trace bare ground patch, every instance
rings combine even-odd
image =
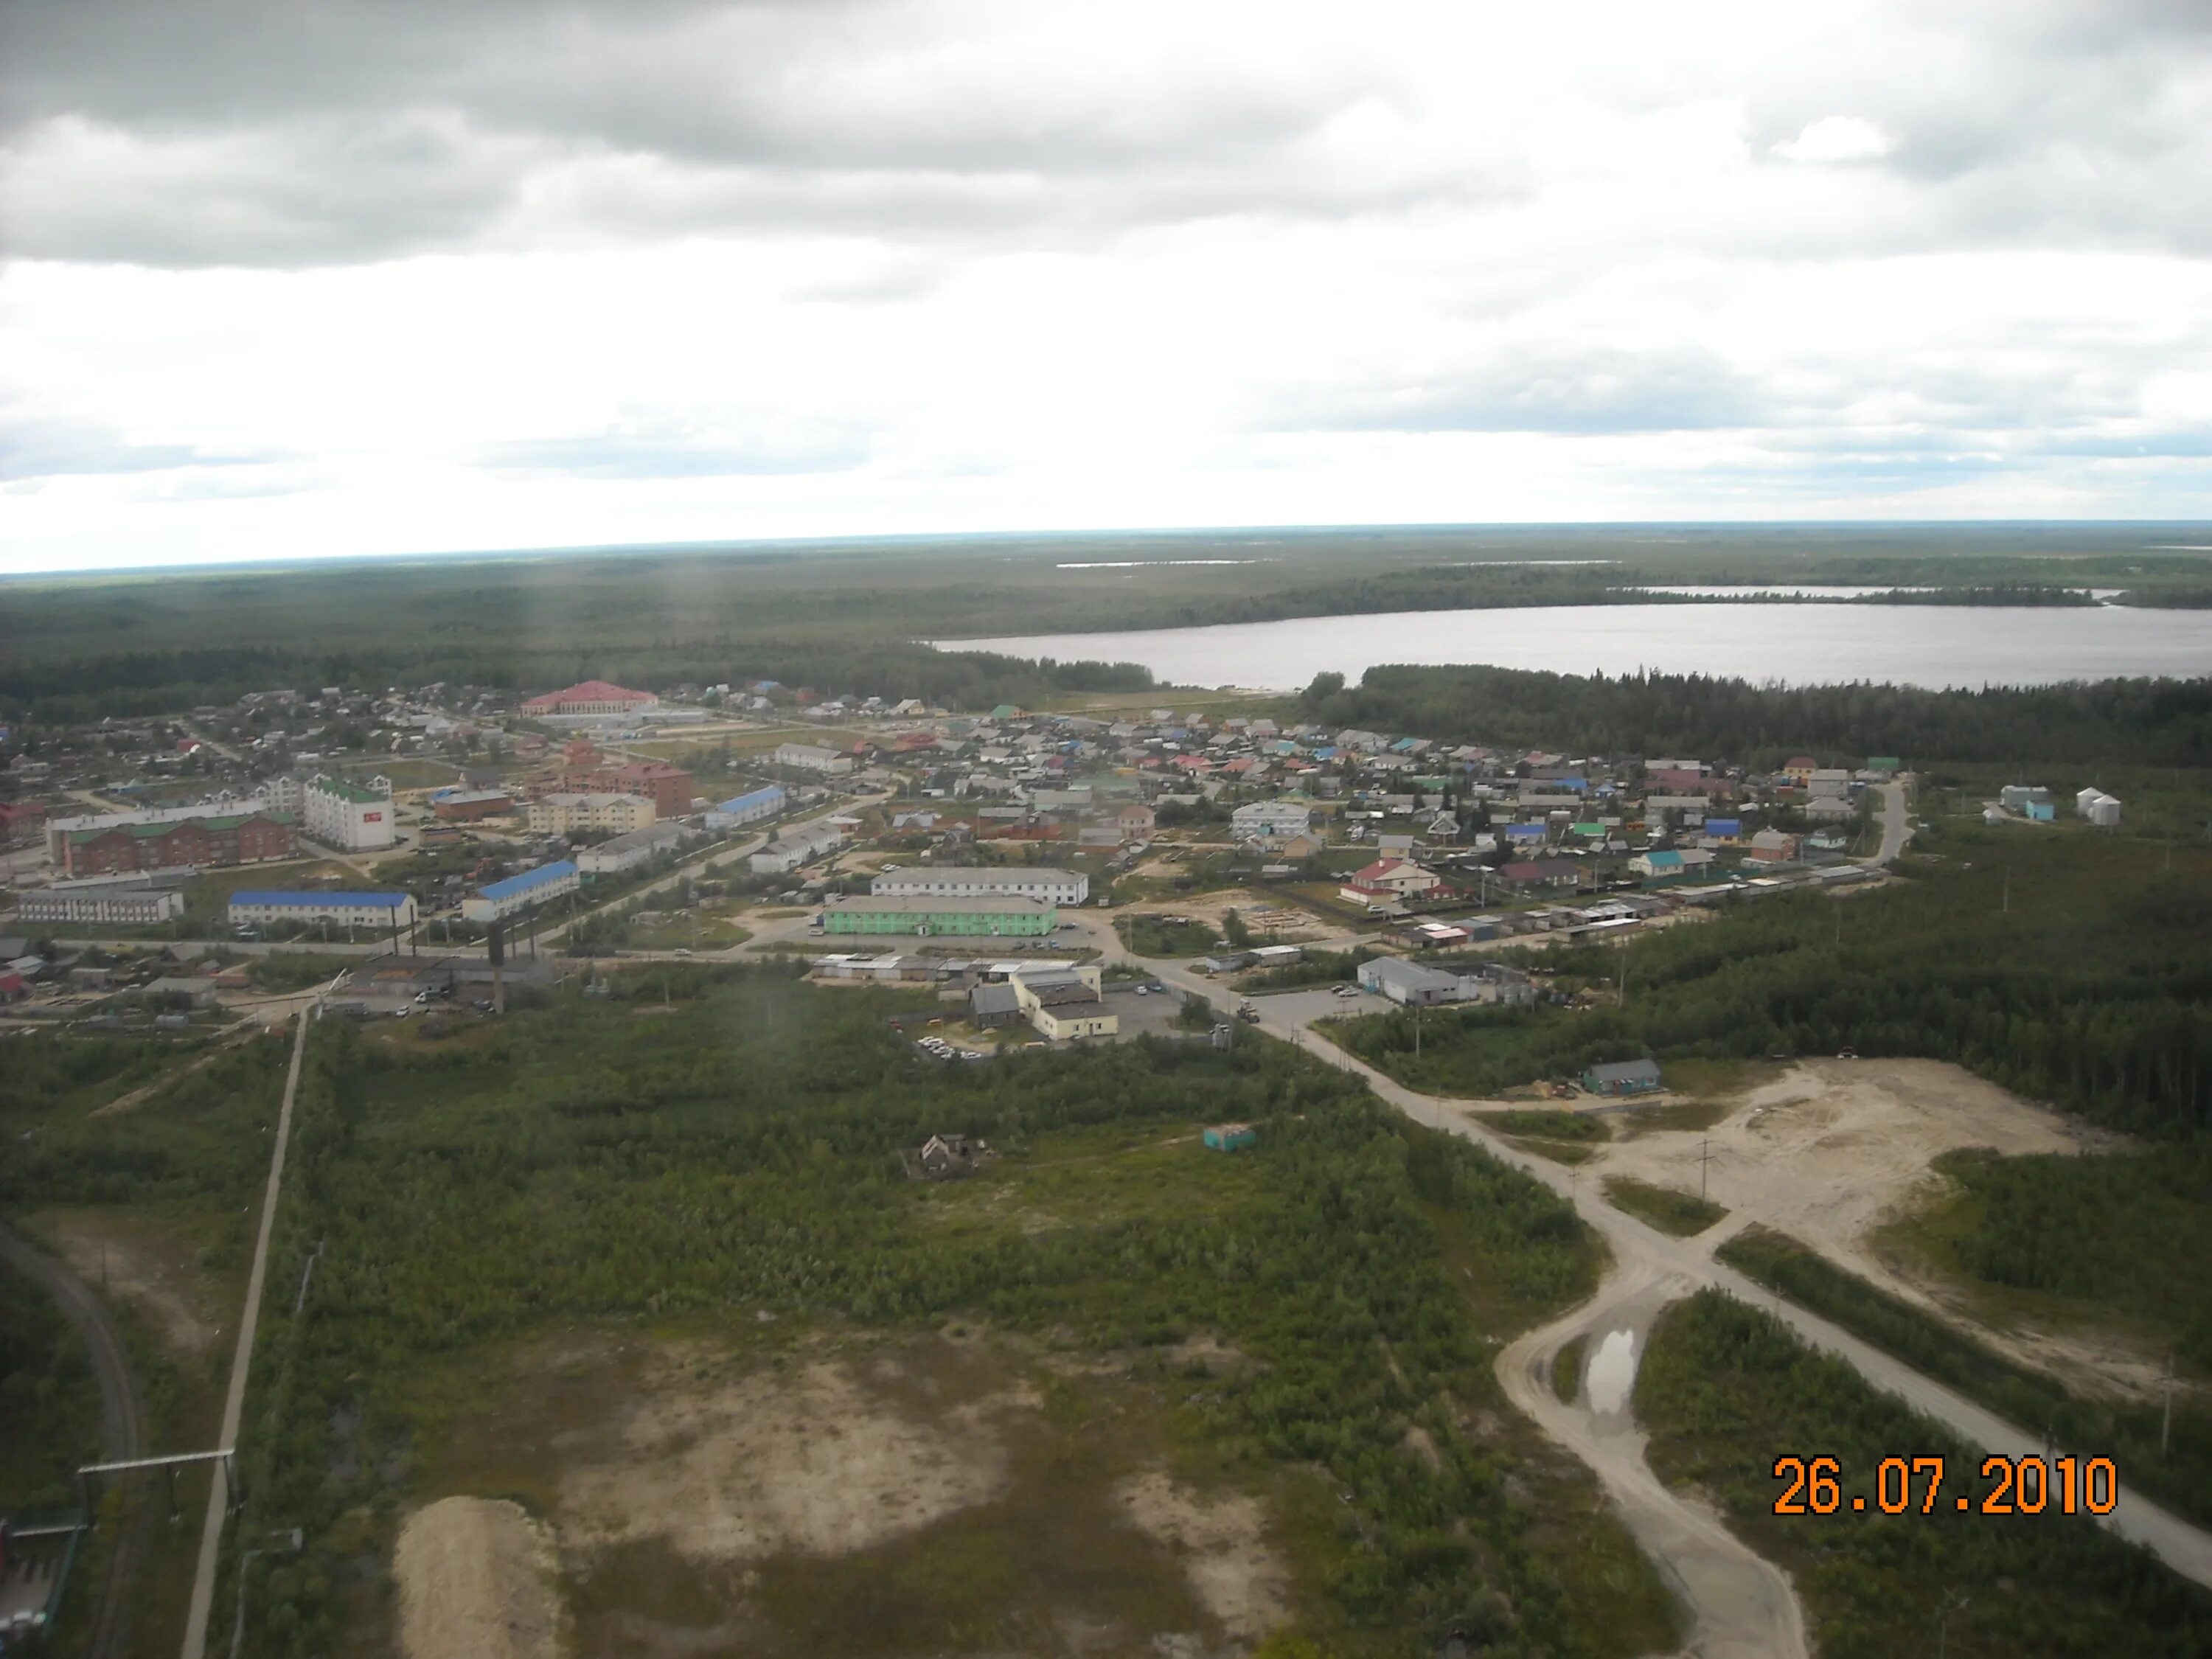
[[[551,1659],[563,1651],[562,1612],[552,1587],[554,1552],[548,1531],[514,1503],[453,1496],[433,1503],[410,1515],[401,1528],[395,1550],[394,1571],[399,1588],[401,1645],[406,1659]]]
[[[130,1304],[149,1321],[167,1346],[180,1355],[197,1358],[215,1349],[226,1322],[210,1304],[210,1290],[194,1265],[197,1249],[190,1241],[154,1224],[92,1212],[62,1211],[34,1218],[35,1223],[49,1234],[67,1261],[86,1281]]]
[[[1177,1553],[1197,1598],[1231,1636],[1243,1643],[1255,1643],[1288,1619],[1289,1575],[1266,1537],[1266,1510],[1256,1498],[1232,1492],[1205,1497],[1154,1470],[1123,1482],[1118,1491],[1133,1523],[1152,1539]]]

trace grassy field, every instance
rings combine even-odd
[[[2054,1659],[2100,1659],[2113,1654],[2199,1654],[2212,1650],[2212,1596],[2100,1528],[2087,1516],[1955,1513],[1955,1496],[1976,1501],[1996,1485],[1977,1478],[1981,1455],[1863,1381],[1846,1364],[1808,1349],[1771,1316],[1709,1290],[1667,1310],[1654,1328],[1636,1384],[1635,1405],[1655,1472],[1715,1503],[1733,1530],[1791,1574],[1823,1659],[1877,1659],[1943,1649],[1956,1659],[2011,1659],[2028,1652]],[[1775,1478],[1776,1458],[1836,1458],[1840,1496],[1834,1513],[1776,1514],[1787,1482]],[[1883,1459],[1942,1458],[1947,1473],[1934,1513],[1918,1512],[1924,1478],[1904,1514],[1882,1514],[1875,1474]]]
[[[1601,1145],[1612,1138],[1612,1130],[1603,1119],[1595,1115],[1551,1109],[1531,1109],[1478,1113],[1476,1116],[1488,1127],[1507,1137],[1514,1146],[1563,1164],[1578,1164],[1587,1161]]]
[[[374,1651],[388,1638],[388,1605],[345,1588],[374,1581],[403,1507],[452,1491],[515,1495],[561,1527],[578,1627],[598,1637],[655,1620],[744,1628],[752,1652],[881,1651],[888,1626],[956,1650],[1035,1650],[1052,1604],[1130,1644],[1180,1629],[1214,1644],[1289,1627],[1345,1656],[1426,1650],[1455,1620],[1560,1655],[1646,1652],[1675,1637],[1667,1596],[1578,1470],[1505,1408],[1489,1364],[1503,1339],[1589,1291],[1595,1249],[1559,1200],[1462,1142],[1406,1125],[1339,1073],[1278,1044],[1131,1044],[947,1068],[920,1059],[886,1022],[935,1005],[873,988],[830,993],[764,971],[690,967],[597,1001],[570,998],[435,1044],[387,1028],[319,1028],[302,1095],[297,1205],[288,1204],[271,1273],[289,1284],[313,1242],[325,1249],[305,1318],[271,1306],[264,1340],[294,1358],[249,1402],[251,1527],[303,1525],[311,1545],[249,1620],[248,1652]],[[892,1155],[935,1130],[981,1134],[1000,1155],[965,1182],[907,1182]],[[727,1493],[736,1468],[780,1505],[711,1538],[689,1531],[690,1482]],[[1259,1611],[1209,1601],[1199,1559],[1267,1591]],[[1231,1156],[1203,1149],[1199,1127],[1228,1115],[1259,1124],[1259,1145]],[[883,1468],[915,1492],[914,1524],[881,1529]],[[817,1504],[838,1547],[803,1547]],[[802,1425],[828,1423],[838,1442],[804,1451]]]
[[[1680,1237],[1695,1237],[1723,1218],[1730,1212],[1725,1208],[1695,1195],[1656,1186],[1626,1176],[1606,1177],[1602,1186],[1607,1200],[1615,1206],[1647,1222],[1662,1231]]]

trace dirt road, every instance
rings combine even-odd
[[[121,1334],[96,1294],[71,1269],[0,1225],[0,1260],[46,1289],[82,1335],[102,1397],[103,1461],[118,1462],[145,1456],[143,1405]],[[97,1597],[92,1632],[84,1649],[87,1659],[105,1659],[123,1642],[131,1598],[126,1591],[134,1576],[150,1510],[142,1506],[126,1514]]]

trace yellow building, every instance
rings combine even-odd
[[[532,834],[563,835],[584,831],[604,831],[623,836],[652,827],[657,817],[654,802],[642,797],[617,793],[556,793],[542,797],[529,805],[528,823]]]

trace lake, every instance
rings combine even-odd
[[[1317,673],[1334,670],[1354,684],[1375,664],[1476,664],[1580,674],[1647,670],[1803,684],[1869,681],[1926,687],[2021,685],[2132,676],[2194,677],[2212,673],[2212,612],[2116,607],[1996,607],[1717,603],[1483,609],[1325,617],[1182,629],[933,641],[945,649],[988,650],[1023,657],[1139,662],[1166,684],[1300,690]]]

